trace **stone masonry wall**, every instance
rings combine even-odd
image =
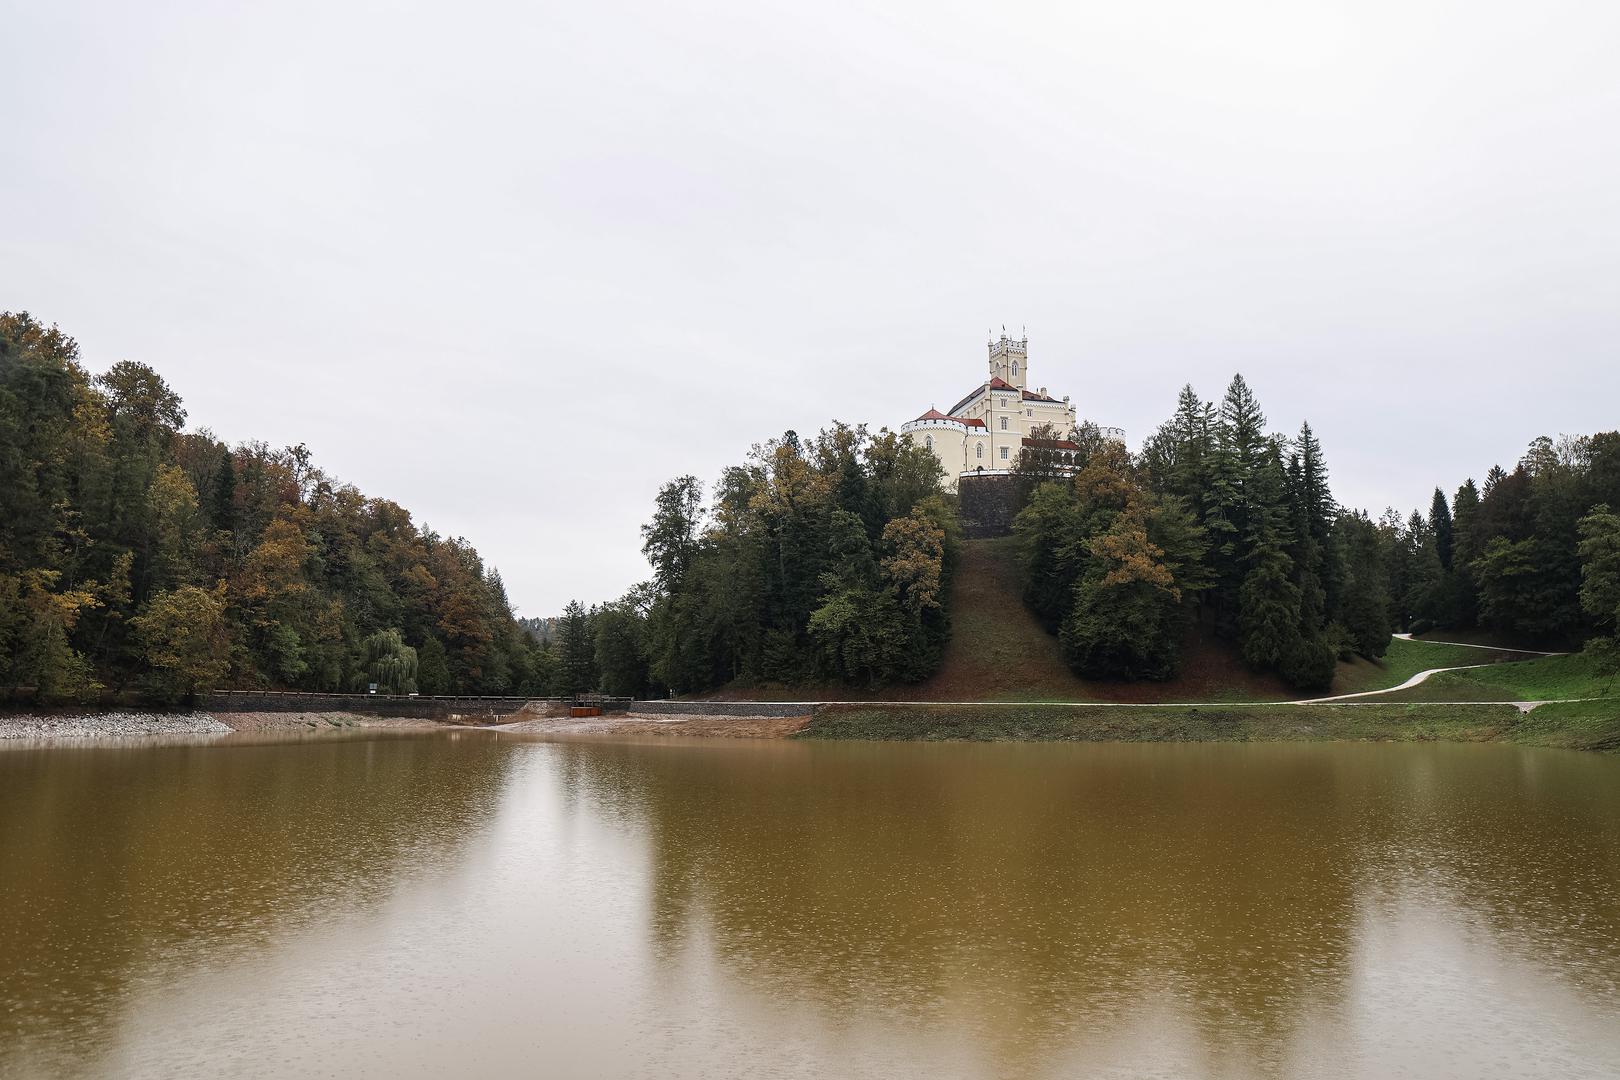
[[[491,716],[514,713],[536,699],[520,697],[426,696],[240,691],[217,691],[201,696],[196,706],[201,710],[213,713],[278,712],[347,712],[396,717],[423,718],[441,718],[453,715]]]
[[[961,476],[958,486],[959,517],[965,539],[980,539],[1010,535],[1013,520],[1018,510],[1018,479],[1009,475],[969,475]]]

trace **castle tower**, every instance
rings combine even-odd
[[[1001,337],[988,343],[989,359],[989,370],[991,378],[998,378],[1011,385],[1020,389],[1026,388],[1028,379],[1027,333],[1020,339],[1012,339],[1003,329]]]

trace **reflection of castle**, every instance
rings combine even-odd
[[[1005,473],[1013,467],[1026,444],[1065,455],[1079,449],[1071,439],[1076,423],[1076,412],[1067,395],[1061,401],[1047,395],[1045,387],[1028,390],[1027,336],[1014,340],[1004,332],[998,341],[989,342],[989,378],[944,414],[934,408],[902,426],[901,432],[913,441],[928,446],[938,458],[946,474],[945,486],[953,491],[962,475]],[[1058,438],[1031,440],[1032,431],[1041,426],[1050,428]]]

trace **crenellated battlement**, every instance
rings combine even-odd
[[[1007,383],[1020,389],[1026,388],[1028,380],[1028,343],[1027,332],[1020,338],[1012,338],[1004,329],[999,339],[993,339],[988,342],[989,373],[992,379],[998,378]]]
[[[1030,389],[1027,332],[1015,338],[1003,327],[999,338],[992,335],[987,343],[989,376],[943,413],[934,407],[899,428],[902,436],[929,449],[940,463],[945,488],[956,491],[959,477],[1008,475],[1018,463],[1029,440],[1036,437],[1044,447],[1061,454],[1077,448],[1065,441],[1076,425],[1075,406],[1067,396],[1060,399],[1049,396],[1045,387]],[[1059,438],[1048,447],[1049,435],[1056,432]]]

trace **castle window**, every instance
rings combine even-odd
[[[1012,366],[1012,373],[1015,378],[1019,375],[1019,365],[1015,360]]]
[[[933,449],[933,440],[931,435],[925,435],[925,444],[928,449]]]
[[[982,459],[984,451],[984,447],[982,443],[976,446],[976,456]]]
[[[1002,430],[1006,430],[1008,426],[1007,418],[1004,416],[1000,418],[1000,427]],[[1002,455],[1005,456],[1005,453]]]
[[[1003,460],[1007,460],[1009,455],[1009,448],[1003,445],[1000,449],[1000,458]]]

